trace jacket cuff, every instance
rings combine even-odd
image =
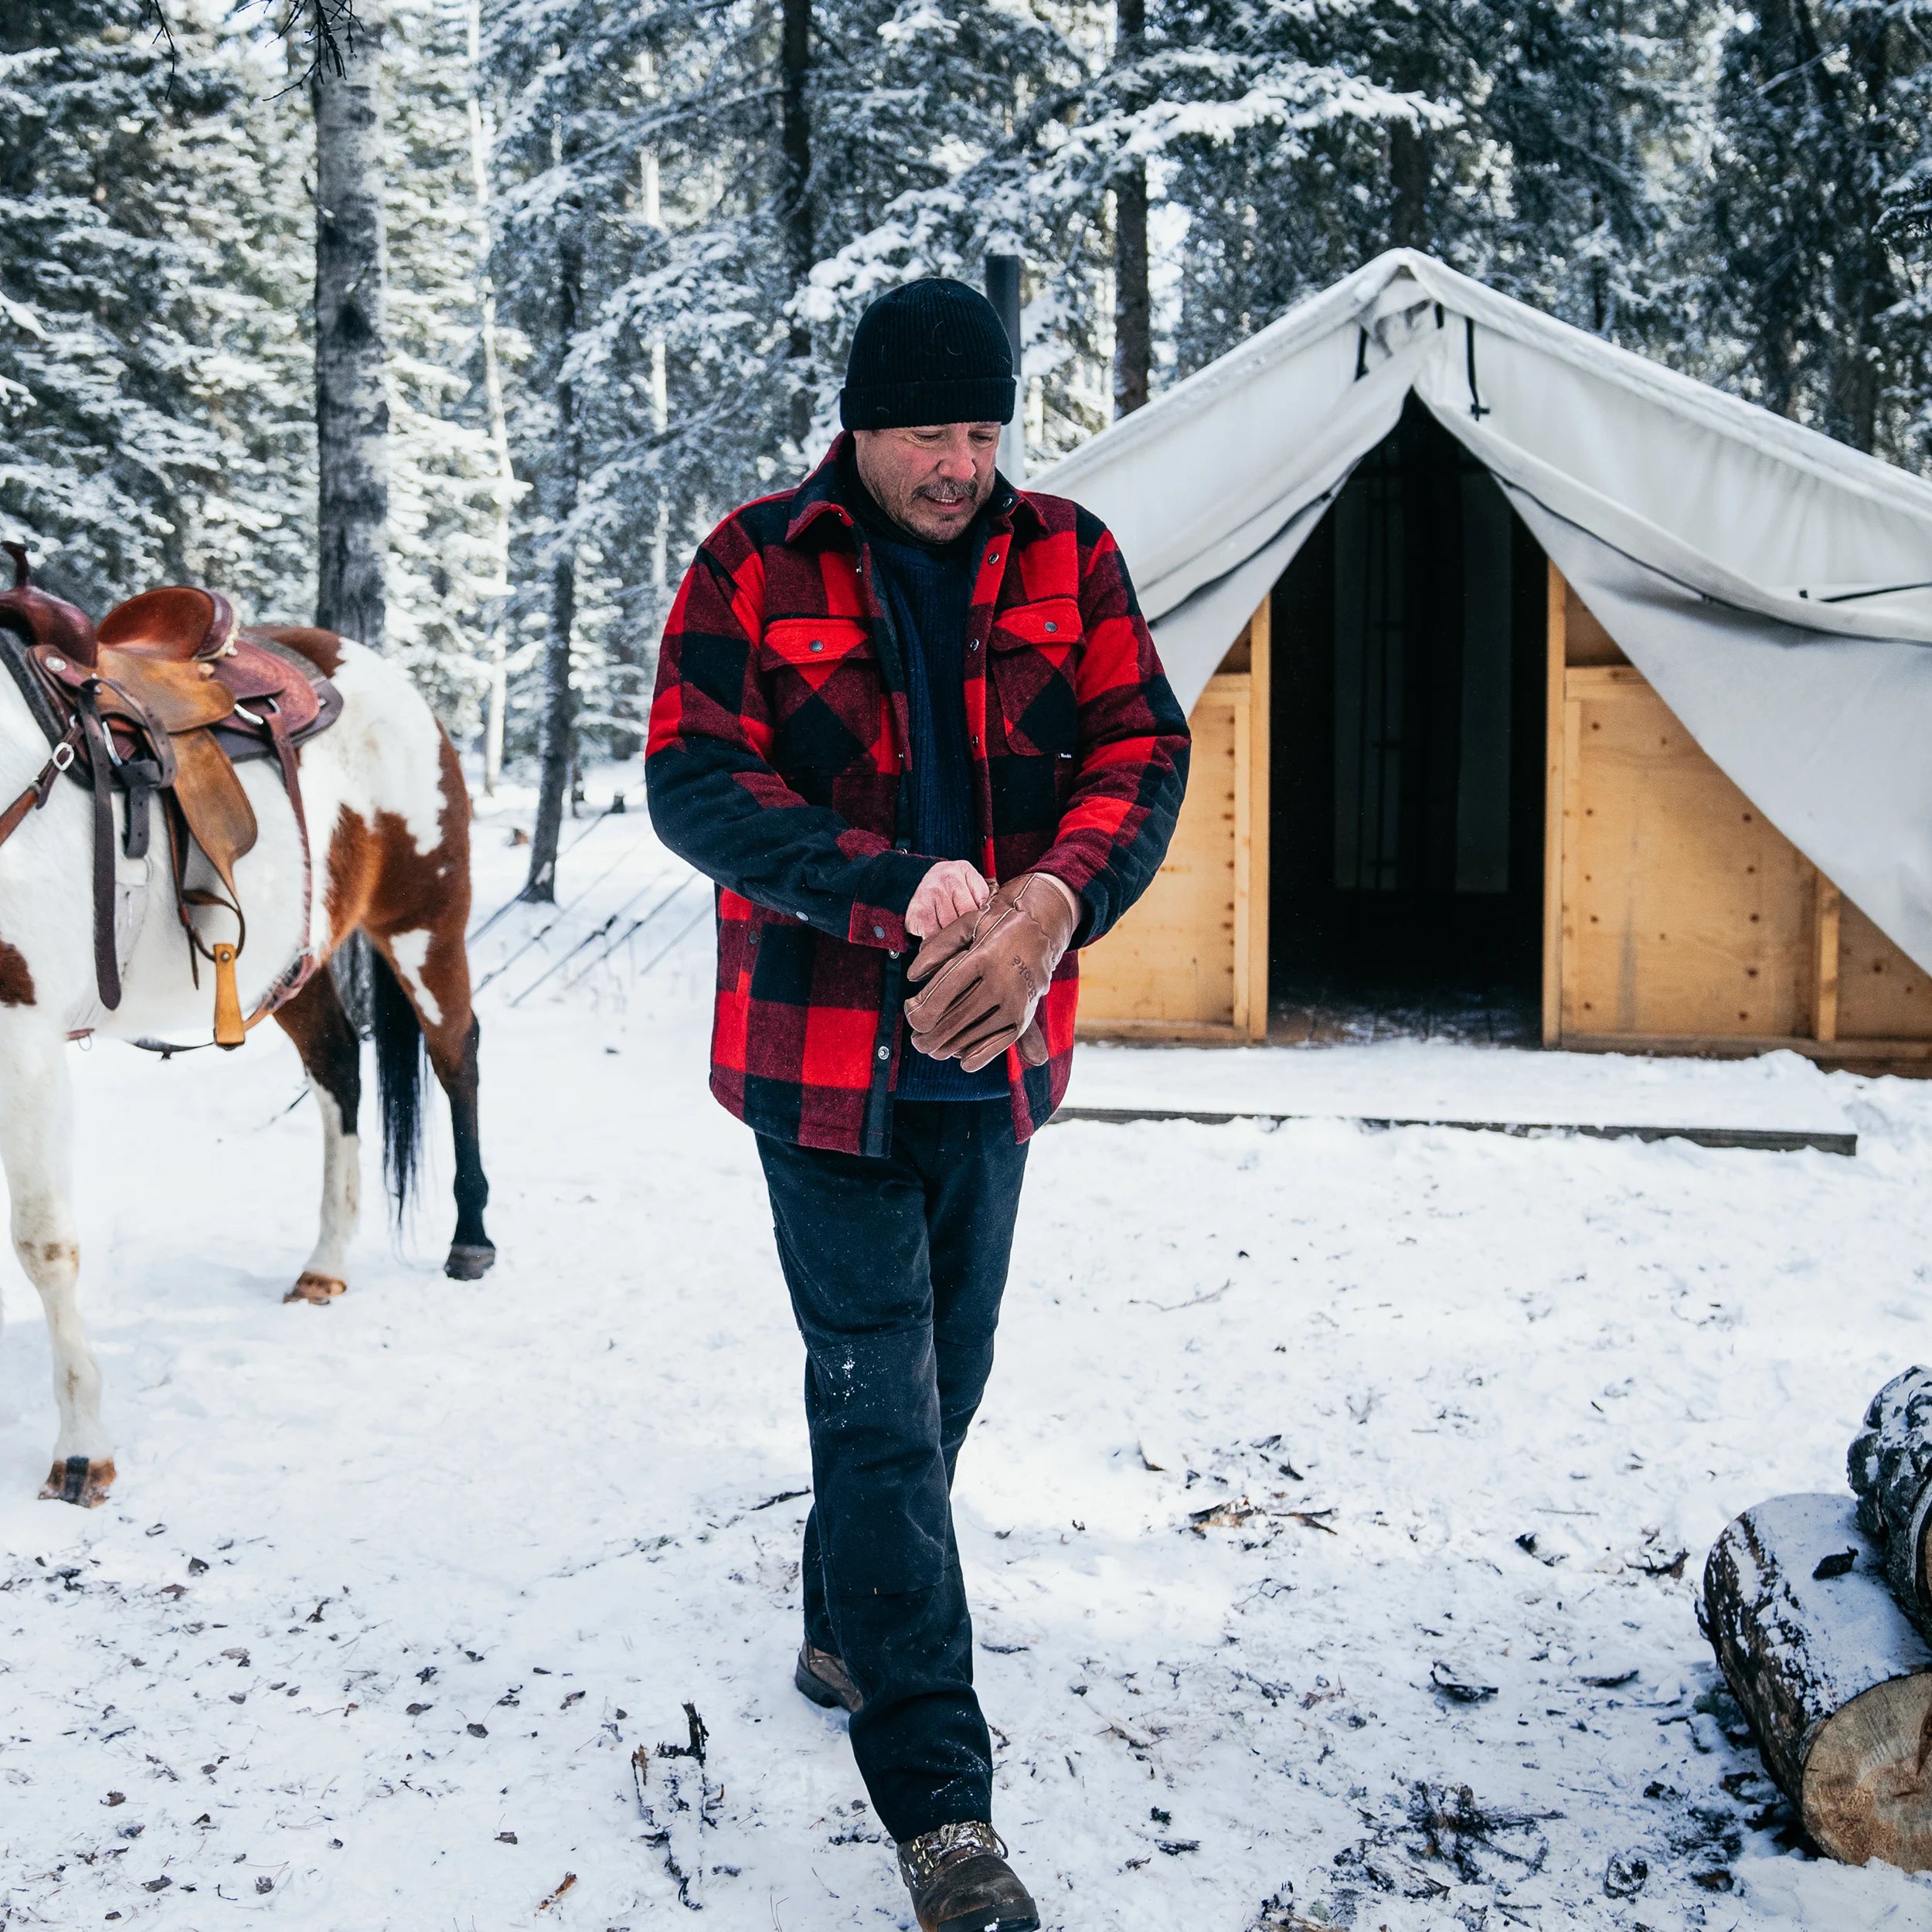
[[[1104,914],[1100,901],[1086,889],[1090,868],[1080,859],[1050,852],[1029,869],[1049,874],[1072,890],[1080,907],[1073,934],[1069,943],[1069,951],[1084,946],[1097,936],[1096,927]]]
[[[898,952],[910,951],[914,944],[904,926],[904,914],[916,890],[935,860],[921,855],[891,850],[876,854],[864,867],[853,903],[846,936],[850,943]]]

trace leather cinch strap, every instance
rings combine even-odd
[[[115,935],[115,861],[112,800],[114,754],[100,719],[95,692],[90,685],[75,692],[76,711],[87,744],[91,769],[94,832],[93,876],[95,961],[98,992],[103,1008],[111,1012],[118,1009],[121,995]]]

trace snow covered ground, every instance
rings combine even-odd
[[[121,1476],[113,1502],[88,1515],[33,1500],[53,1433],[37,1304],[9,1264],[0,1370],[0,1924],[207,1929],[245,1917],[325,1932],[683,1924],[674,1860],[708,1924],[774,1932],[910,1923],[839,1731],[790,1688],[806,1460],[800,1366],[748,1137],[703,1090],[709,934],[695,889],[629,936],[679,880],[634,815],[602,821],[563,861],[560,920],[519,908],[483,937],[485,1114],[499,1269],[474,1286],[443,1279],[449,1161],[400,1247],[371,1216],[346,1298],[324,1310],[280,1304],[311,1238],[318,1133],[293,1053],[267,1029],[233,1058],[78,1053],[87,1308],[106,1370]],[[1862,1403],[1894,1369],[1932,1355],[1932,1085],[1832,1077],[1805,1101],[1856,1126],[1857,1158],[1308,1122],[1060,1126],[1036,1143],[994,1384],[962,1463],[957,1503],[999,1762],[998,1820],[1056,1929],[1716,1927],[1932,1926],[1932,1884],[1805,1860],[1723,1699],[1692,1607],[1704,1551],[1736,1510],[1781,1490],[1836,1488]],[[508,898],[522,867],[499,815],[479,825],[479,910]],[[1620,1117],[1657,1070],[1594,1060],[1560,1064]],[[705,1758],[648,1757],[655,1844],[632,1786],[632,1750],[687,1742],[689,1703],[709,1734]],[[176,1121],[129,1178],[124,1122],[166,1106]],[[616,947],[536,979],[604,920]],[[1469,1092],[1489,1091],[1502,1056],[1469,1053]],[[217,1213],[239,1178],[257,1237]]]

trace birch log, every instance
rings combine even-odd
[[[340,66],[320,57],[312,83],[316,131],[315,356],[318,469],[318,624],[380,649],[386,625],[385,559],[388,498],[386,444],[389,415],[384,377],[385,245],[380,68],[384,28],[378,6],[363,0],[352,28],[339,36]]]
[[[1927,1521],[1932,1512],[1932,1369],[1917,1366],[1895,1376],[1880,1389],[1867,1409],[1863,1430],[1850,1445],[1846,1466],[1851,1487],[1858,1496],[1861,1528],[1884,1547],[1886,1575],[1901,1605],[1929,1637],[1932,1637],[1932,1566],[1928,1565]]]
[[[1860,1529],[1853,1502],[1835,1495],[1797,1495],[1774,1498],[1745,1512],[1723,1532],[1706,1561],[1700,1618],[1730,1689],[1752,1723],[1767,1771],[1793,1804],[1815,1843],[1832,1857],[1855,1864],[1875,1857],[1909,1871],[1932,1869],[1932,1653],[1895,1600],[1882,1573],[1881,1551]]]

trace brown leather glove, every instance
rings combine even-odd
[[[904,1008],[915,1046],[930,1058],[959,1060],[965,1071],[978,1071],[1016,1043],[1028,1065],[1043,1064],[1049,1055],[1035,1012],[1070,941],[1078,920],[1078,902],[1070,889],[1046,875],[1028,872],[997,887],[985,907],[954,921],[923,941],[909,971],[913,983],[928,982]]]

